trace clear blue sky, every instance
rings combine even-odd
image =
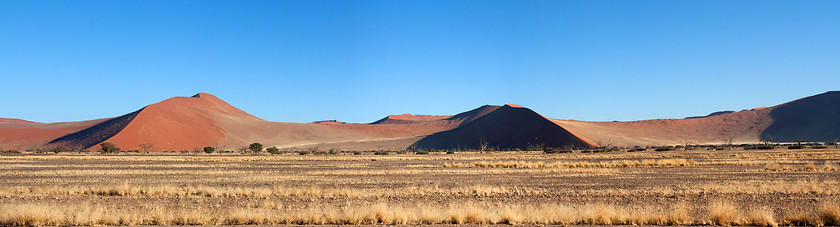
[[[118,116],[173,96],[189,96],[199,92],[211,93],[254,115],[271,121],[298,122],[333,119],[351,122],[370,122],[390,114],[455,114],[486,104],[518,103],[552,118],[606,121],[687,117],[722,110],[735,110],[772,105],[840,88],[840,1],[485,1],[27,1],[5,0],[0,5],[0,116],[44,122],[75,121]]]

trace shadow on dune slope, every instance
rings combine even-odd
[[[511,105],[506,105],[495,109],[457,128],[428,136],[412,145],[418,148],[429,149],[479,149],[483,141],[487,146],[496,149],[513,149],[518,148],[525,149],[533,146],[560,147],[591,147],[595,145],[578,137],[530,109]]]
[[[89,148],[103,142],[117,134],[125,128],[145,107],[137,111],[114,118],[108,120],[85,129],[54,139],[47,144],[52,145],[62,145],[70,147],[78,147]]]
[[[833,91],[801,99],[777,106],[769,113],[774,121],[769,127],[762,132],[762,138],[772,138],[772,140],[779,142],[792,142],[797,140],[816,141],[833,141],[840,137],[840,91]]]

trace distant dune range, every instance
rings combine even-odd
[[[154,151],[174,151],[199,149],[206,146],[214,146],[227,150],[235,150],[254,142],[289,150],[313,148],[347,150],[402,150],[410,147],[424,149],[476,149],[482,147],[500,149],[531,148],[535,147],[584,148],[599,146],[649,146],[690,144],[713,144],[731,140],[736,143],[755,143],[764,138],[779,142],[789,142],[798,140],[817,141],[833,141],[840,137],[840,92],[829,92],[771,107],[731,112],[717,112],[705,117],[692,117],[685,119],[662,119],[622,122],[590,122],[547,118],[527,108],[511,104],[500,106],[487,105],[459,114],[448,116],[402,114],[389,116],[369,124],[346,123],[334,120],[309,123],[290,123],[266,121],[236,108],[213,95],[201,93],[191,97],[174,97],[119,117],[76,122],[40,123],[18,119],[0,118],[0,149],[29,149],[35,147],[65,146],[97,149],[99,143],[110,142],[125,150],[139,149],[140,144],[151,143]]]

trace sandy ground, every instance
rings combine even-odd
[[[520,205],[557,204],[574,209],[596,206],[616,207],[620,209],[650,208],[656,210],[669,210],[678,205],[685,208],[693,224],[714,223],[709,204],[723,201],[735,206],[739,212],[759,209],[768,210],[776,223],[790,223],[791,217],[805,216],[814,217],[822,205],[840,202],[840,150],[797,150],[778,149],[767,151],[691,151],[546,154],[522,152],[514,153],[418,154],[382,155],[219,155],[215,154],[173,155],[0,155],[0,200],[4,204],[66,206],[70,204],[88,204],[130,210],[147,209],[234,209],[273,210],[291,213],[323,206],[342,207],[370,204],[443,207],[464,204]],[[0,209],[0,219],[12,209]]]

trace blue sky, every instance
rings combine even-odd
[[[256,116],[272,121],[299,122],[334,119],[351,122],[371,122],[390,114],[455,114],[486,104],[518,103],[552,118],[604,121],[687,117],[723,110],[734,110],[773,105],[840,88],[840,1],[383,1],[6,1],[0,1],[0,116],[43,122],[75,121],[118,116],[173,96],[189,96],[199,92],[211,93]]]

